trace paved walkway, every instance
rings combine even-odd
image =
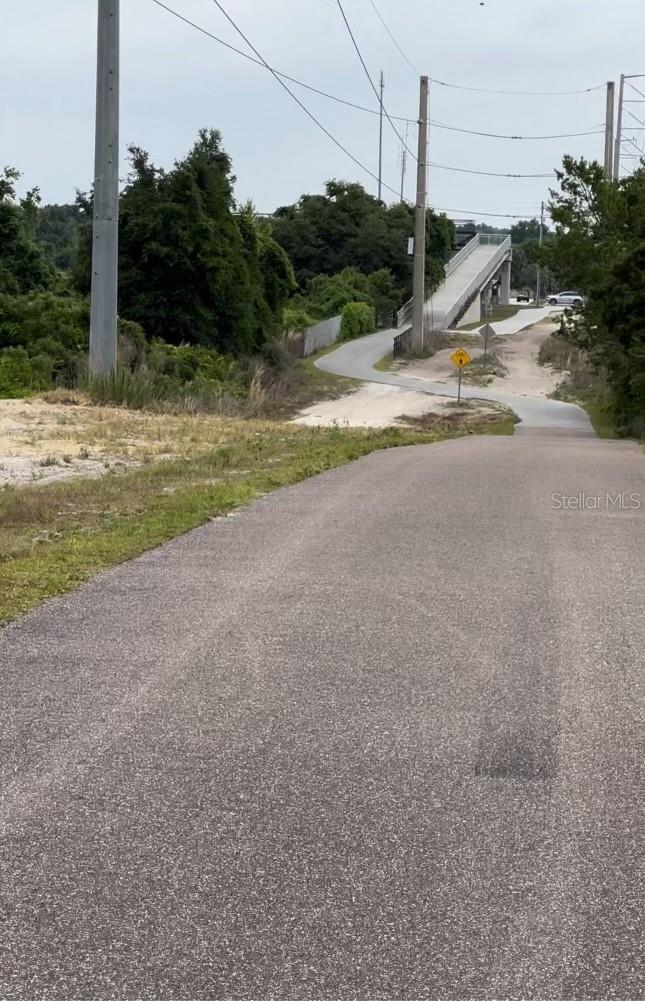
[[[386,330],[343,344],[334,351],[320,358],[316,363],[320,368],[330,372],[364,381],[399,386],[436,396],[456,398],[458,389],[443,382],[435,383],[389,372],[381,372],[374,369],[374,365],[392,351],[393,338],[400,331]],[[522,429],[535,428],[565,428],[586,434],[594,434],[587,413],[577,405],[554,400],[512,396],[502,392],[464,386],[462,390],[463,397],[498,401],[511,407],[520,419]],[[493,327],[499,326],[501,334],[510,335],[544,318],[554,311],[552,306],[522,313]]]

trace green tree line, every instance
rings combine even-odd
[[[629,177],[616,181],[608,181],[600,164],[567,157],[558,176],[560,191],[552,193],[550,212],[555,224],[555,236],[549,251],[549,260],[566,285],[580,290],[587,297],[584,312],[579,321],[569,326],[567,336],[586,352],[593,364],[606,374],[613,396],[615,416],[620,431],[640,435],[645,434],[645,167],[641,166]]]
[[[202,130],[188,154],[167,170],[156,166],[145,151],[134,146],[129,149],[130,171],[120,196],[119,269],[120,365],[153,368],[159,379],[211,380],[232,366],[207,362],[207,356],[235,360],[240,372],[248,359],[260,355],[270,364],[281,354],[276,348],[283,334],[343,311],[348,304],[361,305],[345,329],[365,332],[366,322],[390,325],[393,313],[410,294],[412,266],[407,247],[414,225],[414,211],[407,205],[387,206],[367,193],[360,184],[331,180],[322,195],[306,195],[268,219],[260,219],[251,206],[235,203],[233,167],[217,130]],[[0,396],[72,383],[84,377],[88,338],[92,234],[92,194],[79,194],[74,205],[42,205],[37,188],[17,198],[18,171],[7,167],[0,177]],[[427,234],[429,287],[439,283],[455,237],[448,218],[429,213]]]

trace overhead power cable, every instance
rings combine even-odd
[[[484,88],[455,84],[440,80],[436,78],[430,77],[430,82],[443,87],[458,90],[499,95],[522,96],[565,96],[585,94],[604,89],[606,85],[605,83],[581,89],[561,91],[522,91]]]
[[[604,132],[604,127],[599,127],[595,129],[575,133],[531,136],[513,135],[497,134],[474,130],[460,128],[431,120],[430,125],[436,128],[472,135],[491,138],[511,140],[536,141],[572,138],[599,134]]]
[[[385,21],[374,1],[375,0],[370,0],[371,5],[382,25],[388,35],[402,57],[415,74],[417,76],[421,75],[400,45]]]
[[[447,88],[500,95],[535,96],[561,96],[583,94],[603,89],[605,84],[577,90],[563,91],[522,91],[480,88],[450,83],[429,76],[430,82]],[[417,76],[420,74],[399,43],[380,12],[376,5],[375,0],[370,0],[371,5],[386,32],[402,57]]]
[[[500,172],[484,171],[444,165],[430,161],[427,166],[434,168],[454,172],[485,176],[511,178],[516,179],[534,179],[553,178],[555,175],[555,170],[547,173],[520,174]]]
[[[433,127],[465,134],[505,140],[535,141],[570,138],[575,138],[604,132],[604,126],[591,130],[574,133],[534,136],[511,135],[491,133],[453,126],[430,119],[429,124]],[[160,0],[151,0],[159,7],[197,31],[231,51],[258,66],[267,68],[265,63],[246,52],[232,45],[208,30],[194,22]],[[273,68],[273,72],[285,80],[327,99],[361,112],[376,116],[380,113],[378,108],[371,108],[330,93]],[[416,119],[390,114],[391,120],[409,124],[418,124]]]
[[[236,31],[258,58],[252,60],[267,69],[288,94],[298,105],[301,109],[332,142],[357,166],[374,180],[378,182],[378,175],[363,163],[323,125],[320,121],[286,84],[279,73],[271,67],[261,54],[235,22],[218,0],[212,0]],[[512,178],[535,178],[552,177],[552,173],[527,175],[479,171],[433,163],[428,166],[445,170],[463,173]],[[382,182],[383,187],[398,197],[401,192],[386,183]],[[156,4],[172,13],[177,13],[159,0],[153,0]],[[194,27],[198,27],[181,15],[177,15],[182,20]],[[222,41],[199,27],[198,29],[218,41]],[[233,50],[251,59],[240,50]],[[223,43],[229,48],[234,48],[227,43]]]
[[[414,161],[418,163],[418,158],[408,146],[406,142],[395,126],[382,101],[382,97],[376,87],[369,71],[349,22],[342,4],[341,0],[337,0],[337,4],[353,45],[363,69],[377,100],[380,109],[386,117],[391,127],[402,146],[405,148]]]
[[[255,54],[262,64],[274,77],[280,85],[302,110],[333,143],[338,148],[362,170],[378,182],[378,176],[349,151],[320,121],[294,93],[275,70],[271,67],[261,54],[235,22],[218,0],[213,0],[213,2],[248,46]],[[382,182],[384,187],[398,196],[398,191],[392,187]]]

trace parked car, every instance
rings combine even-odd
[[[516,298],[518,303],[522,302],[529,303],[531,300],[531,295],[529,291],[525,290],[518,293]]]
[[[584,299],[580,293],[575,291],[564,291],[548,297],[548,303],[553,306],[560,305],[565,305],[569,306],[580,307],[584,305]]]

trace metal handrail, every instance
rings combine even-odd
[[[413,307],[413,300],[411,297],[401,308],[397,313],[397,318],[396,327],[398,329],[411,319]]]
[[[470,283],[468,287],[451,306],[445,315],[452,314],[451,323],[453,319],[466,304],[474,289],[481,285],[484,280],[487,273],[494,272],[504,259],[511,248],[511,237],[507,236],[500,242],[499,238],[503,234],[479,234],[481,235],[498,237],[498,239],[490,241],[491,245],[499,244],[499,250],[480,270]]]
[[[452,257],[447,263],[445,267],[445,278],[451,276],[454,272],[470,255],[480,244],[480,234],[478,234],[465,244],[463,248]]]

